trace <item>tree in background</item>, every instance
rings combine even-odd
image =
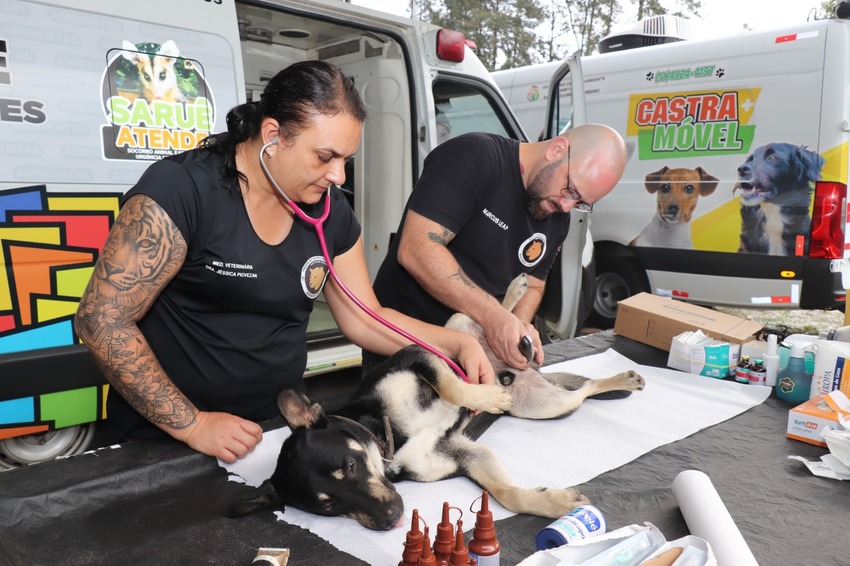
[[[477,54],[488,69],[492,71],[550,61],[563,60],[577,49],[586,56],[596,51],[599,41],[611,32],[614,26],[622,21],[623,5],[622,0],[411,0],[409,12],[413,17],[461,32],[477,46]],[[700,0],[635,0],[630,9],[635,16],[627,16],[627,21],[635,21],[651,16],[668,14],[684,17],[699,17]]]
[[[817,18],[829,18],[835,16],[835,10],[837,6],[841,0],[828,0],[821,3],[820,9],[817,14]]]
[[[543,48],[535,30],[543,21],[546,15],[538,0],[444,0],[437,2],[426,0],[418,0],[418,18],[440,26],[460,31],[477,46],[476,53],[489,70],[513,68],[539,62],[539,54]]]

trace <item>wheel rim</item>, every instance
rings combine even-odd
[[[12,469],[61,457],[79,454],[87,449],[94,435],[95,423],[88,423],[80,425],[29,435],[7,439],[0,441],[0,470]]]
[[[621,300],[629,297],[629,287],[626,281],[620,275],[613,273],[607,272],[598,276],[596,282],[596,291],[594,297],[594,310],[602,316],[612,320],[616,317],[617,309],[617,303]]]

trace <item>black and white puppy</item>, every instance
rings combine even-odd
[[[442,359],[416,346],[408,346],[371,371],[344,407],[330,415],[297,390],[282,390],[277,403],[293,433],[284,441],[273,476],[260,488],[265,493],[231,508],[231,516],[238,516],[266,508],[289,505],[317,515],[350,517],[369,529],[388,530],[398,525],[404,512],[403,501],[391,482],[402,480],[429,482],[457,476],[470,478],[510,511],[556,518],[589,501],[573,487],[562,489],[524,488],[514,485],[506,470],[491,449],[477,443],[465,433],[471,410],[535,419],[563,418],[577,409],[587,397],[615,391],[610,397],[622,397],[645,386],[643,378],[632,370],[608,378],[591,380],[567,373],[540,373],[536,367],[520,371],[507,367],[490,355],[501,384],[470,384],[460,379]],[[487,348],[481,328],[465,315],[455,314],[446,326],[472,334]],[[503,304],[510,310],[527,290],[527,278],[523,274],[513,282]]]
[[[803,147],[787,143],[771,143],[756,148],[738,169],[738,181],[732,191],[741,191],[741,215],[742,221],[739,252],[789,256],[806,254],[811,223],[810,208],[814,183],[818,180],[824,160],[820,155]]]

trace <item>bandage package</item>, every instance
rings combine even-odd
[[[828,446],[822,435],[827,428],[835,428],[839,425],[837,413],[827,404],[824,393],[813,398],[793,408],[789,412],[787,430],[787,437],[804,442],[825,447]]]
[[[668,358],[668,367],[695,374],[716,378],[724,378],[731,375],[740,358],[740,345],[714,339],[704,333],[700,330],[684,332],[672,338]]]

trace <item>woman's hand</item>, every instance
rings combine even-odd
[[[250,453],[262,439],[263,435],[262,427],[256,423],[224,412],[207,412],[199,411],[195,422],[185,430],[182,438],[175,436],[197,451],[218,458],[226,463],[230,464]]]
[[[478,342],[470,336],[461,333],[457,333],[462,337],[458,341],[458,349],[454,357],[458,360],[459,364],[463,369],[470,383],[494,384],[496,380],[495,372],[485,352]]]

